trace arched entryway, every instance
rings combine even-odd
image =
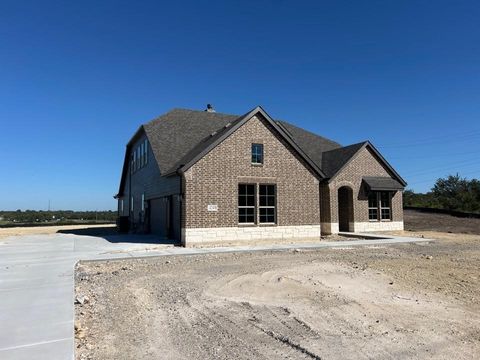
[[[353,223],[353,192],[351,188],[347,186],[343,186],[338,189],[338,211],[339,227],[339,231],[344,232],[350,231],[350,224]]]

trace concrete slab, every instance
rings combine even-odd
[[[291,249],[311,249],[335,247],[369,246],[426,241],[430,239],[388,237],[379,239],[321,242],[310,244],[284,244],[278,245],[205,248],[184,248],[162,243],[160,239],[149,236],[132,236],[96,237],[67,234],[12,237],[0,240],[0,359],[5,360],[41,359],[60,360],[74,359],[74,283],[73,272],[75,263],[80,260],[116,259],[138,257],[184,255],[215,253],[261,251],[279,251]]]

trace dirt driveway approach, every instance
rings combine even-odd
[[[439,241],[388,246],[348,247],[317,250],[231,254],[217,254],[149,259],[82,263],[76,272],[76,292],[84,304],[76,304],[77,332],[77,359],[360,359],[364,358],[387,359],[476,359],[480,353],[480,237],[476,235],[437,234]]]

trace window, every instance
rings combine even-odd
[[[122,216],[124,212],[124,199],[120,199],[120,202],[119,211]]]
[[[140,160],[141,158],[140,145],[137,149],[137,169],[138,171],[141,167],[141,160]]]
[[[390,193],[388,192],[380,192],[380,204],[381,220],[390,220],[391,218],[391,204],[390,198],[391,200]]]
[[[377,221],[378,219],[378,210],[377,197],[377,193],[375,192],[371,192],[368,197],[368,202],[369,220],[372,221]]]
[[[146,211],[145,210],[145,195],[143,192],[142,196],[142,200],[141,207],[142,212]]]
[[[145,140],[144,143],[144,158],[145,156],[144,164],[146,165],[148,161],[148,140]]]
[[[134,210],[134,198],[135,197],[131,196],[130,207],[130,211],[133,212]]]
[[[276,193],[276,189],[275,185],[259,185],[259,223],[275,223],[275,215],[276,198],[275,200]]]
[[[276,185],[270,184],[260,184],[258,187],[258,204],[257,201],[257,184],[238,184],[238,222],[241,224],[256,224],[257,222],[261,224],[276,224]]]
[[[238,184],[238,222],[246,224],[250,223],[251,224],[255,223],[255,190],[256,186],[253,184]]]
[[[387,220],[385,221],[391,220],[391,193],[386,191],[380,192],[371,192],[368,197],[369,220],[372,221]]]
[[[252,164],[263,164],[263,144],[252,144]]]
[[[132,174],[146,165],[148,160],[148,141],[146,138],[138,147],[134,149],[132,153],[131,166],[131,172]]]

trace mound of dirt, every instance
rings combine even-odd
[[[77,359],[272,359],[283,358],[300,359],[425,358],[448,359],[472,359],[480,352],[480,278],[478,268],[480,257],[480,237],[464,235],[433,242],[390,246],[376,246],[295,252],[272,252],[192,256],[89,263],[82,264],[76,273],[76,297],[87,297],[90,301],[76,304],[77,328],[81,329],[77,338]]]

